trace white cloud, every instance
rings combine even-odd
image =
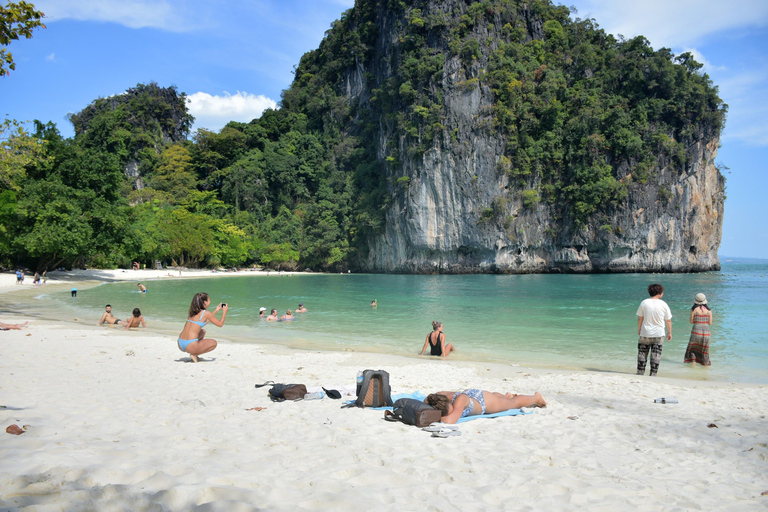
[[[641,34],[648,39],[654,48],[665,47],[677,47],[694,44],[711,34],[735,28],[768,26],[768,3],[764,0],[731,0],[726,4],[721,0],[575,0],[579,18],[594,18],[603,29],[612,34],[623,34],[627,39]]]
[[[120,24],[130,28],[157,28],[175,32],[181,32],[194,28],[190,22],[192,18],[186,14],[193,12],[187,4],[165,0],[36,0],[35,7],[45,13],[47,23],[65,19],[72,19],[82,21],[88,21],[111,22]]]
[[[226,93],[222,95],[213,95],[203,92],[197,92],[187,96],[188,107],[189,111],[195,118],[195,128],[204,128],[215,131],[219,130],[230,121],[247,122],[259,117],[268,108],[277,108],[277,102],[263,95],[256,95],[239,91],[233,95]]]
[[[50,53],[46,58],[47,61],[55,61],[55,53]]]

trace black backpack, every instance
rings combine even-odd
[[[354,404],[360,407],[377,407],[392,406],[391,391],[389,383],[389,376],[388,372],[381,370],[374,370],[368,369],[363,371],[363,379],[357,390],[357,398]]]
[[[441,422],[441,412],[428,404],[416,399],[406,398],[401,398],[394,402],[392,411],[385,411],[385,419],[392,421],[401,421],[406,424],[421,427],[425,427],[437,422]]]

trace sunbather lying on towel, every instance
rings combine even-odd
[[[424,401],[433,407],[441,411],[442,422],[452,424],[456,423],[458,419],[472,415],[491,414],[524,407],[546,407],[546,402],[538,391],[533,395],[519,395],[508,393],[504,394],[476,389],[467,389],[462,391],[443,391],[428,395]]]

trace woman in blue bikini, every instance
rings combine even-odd
[[[216,349],[217,341],[209,338],[205,338],[205,331],[203,328],[209,321],[213,324],[219,327],[223,327],[228,308],[228,304],[219,304],[212,313],[206,310],[210,304],[210,299],[207,293],[198,293],[193,297],[189,311],[189,316],[181,333],[178,339],[178,345],[180,350],[190,354],[193,362],[198,362],[198,356]],[[215,315],[220,310],[224,311],[220,319],[216,319]]]
[[[476,389],[467,389],[460,391],[443,391],[428,395],[424,401],[441,412],[443,423],[454,424],[461,418],[474,415],[491,414],[524,407],[545,407],[547,403],[538,391],[533,395],[520,395],[509,393],[504,394]]]

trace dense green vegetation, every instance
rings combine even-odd
[[[8,263],[25,263],[39,270],[63,265],[128,266],[132,260],[199,266],[258,264],[279,268],[340,269],[365,256],[368,240],[383,228],[384,214],[395,195],[408,190],[411,180],[404,169],[418,168],[421,157],[433,148],[448,150],[467,136],[446,114],[446,97],[481,91],[493,100],[472,129],[503,139],[504,149],[497,170],[507,176],[511,187],[477,218],[482,225],[504,217],[507,200],[516,194],[527,210],[546,200],[561,222],[579,226],[599,218],[601,212],[621,206],[632,183],[645,184],[662,165],[684,173],[688,164],[686,149],[692,142],[718,135],[726,112],[716,90],[689,53],[674,57],[668,49],[653,50],[643,37],[620,41],[597,28],[592,20],[571,20],[569,10],[544,0],[427,1],[380,0],[359,2],[335,22],[318,49],[304,55],[296,69],[293,85],[283,93],[281,108],[248,123],[231,122],[218,133],[198,129],[188,140],[192,119],[186,111],[184,94],[152,84],[136,86],[121,96],[97,100],[71,119],[76,131],[75,139],[63,139],[53,124],[36,123],[34,134],[15,133],[15,144],[29,148],[28,159],[0,169],[0,252]]]

